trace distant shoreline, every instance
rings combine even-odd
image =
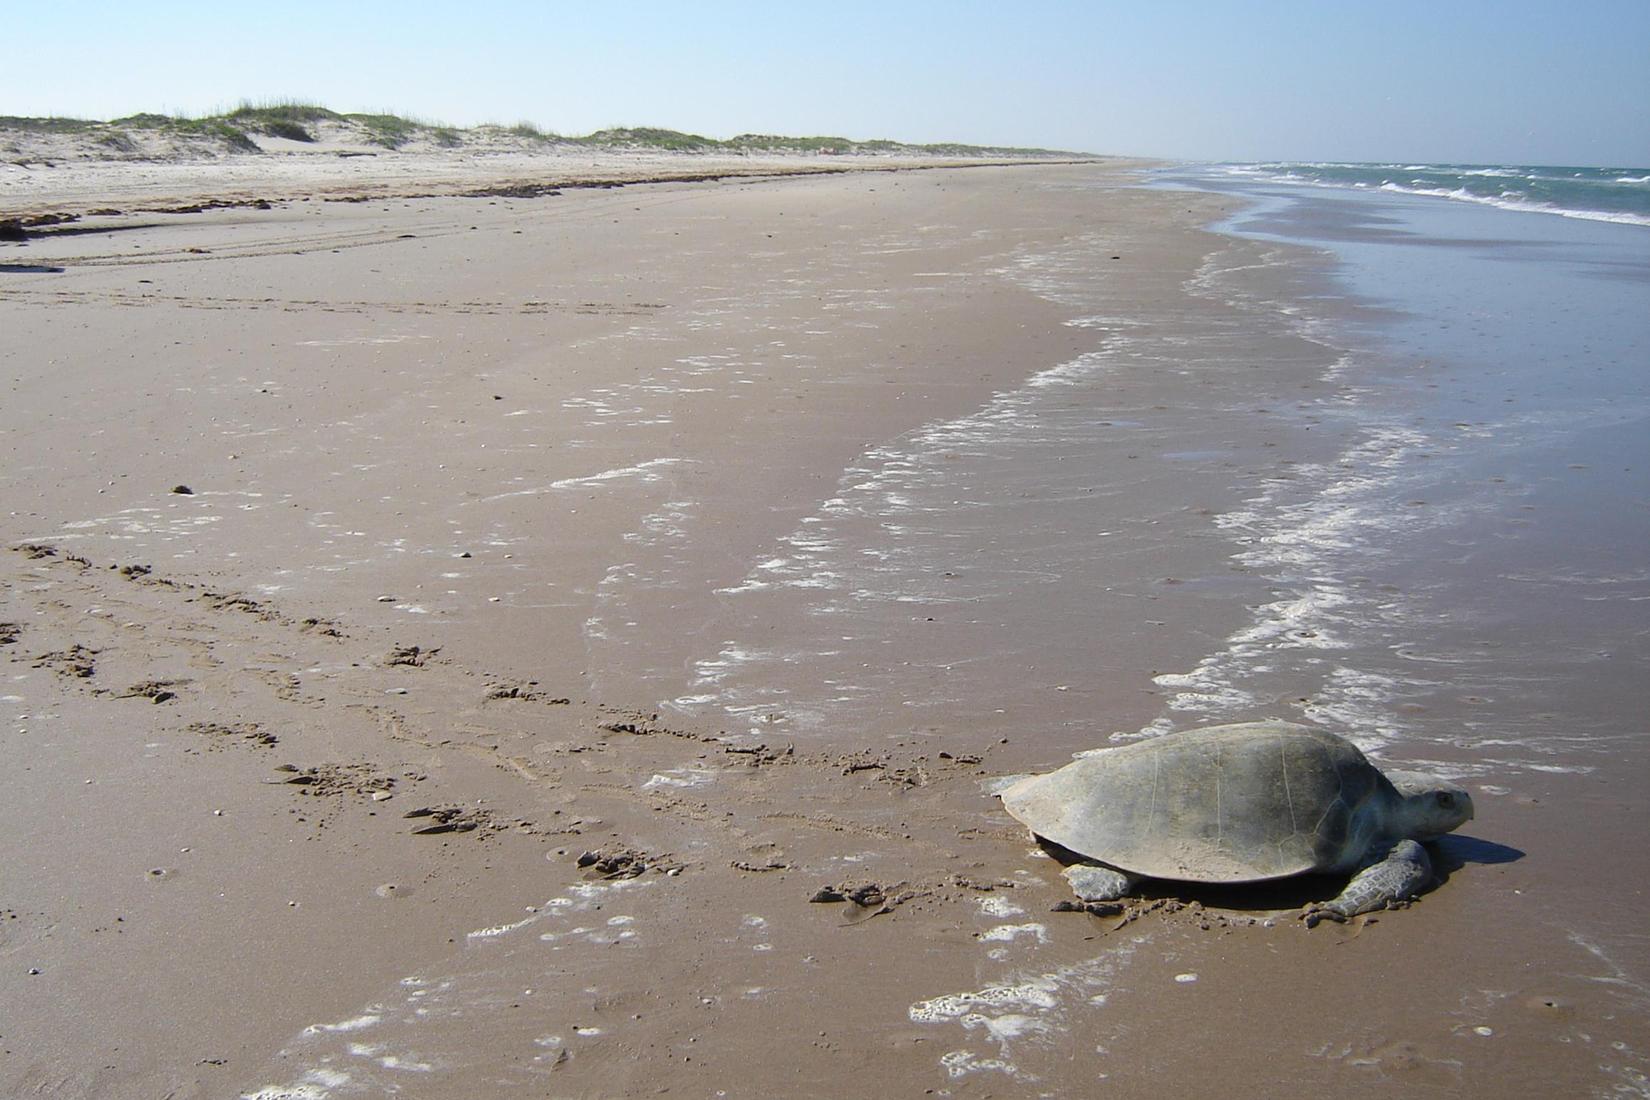
[[[147,187],[140,167],[126,162],[92,165],[47,166],[76,190],[65,195],[48,181],[43,193],[27,203],[11,202],[0,178],[0,241],[22,241],[36,231],[90,219],[123,217],[133,214],[191,214],[240,208],[261,210],[288,203],[316,201],[339,203],[442,198],[553,198],[568,190],[617,188],[640,185],[715,183],[728,180],[760,181],[815,176],[973,168],[1074,165],[1088,161],[1055,160],[1017,161],[1002,160],[860,161],[825,165],[801,162],[801,158],[765,158],[761,164],[717,163],[692,172],[679,171],[681,154],[667,154],[641,162],[620,162],[610,157],[593,164],[521,163],[521,158],[509,158],[508,171],[419,174],[417,166],[432,167],[434,158],[410,153],[403,162],[407,171],[394,180],[381,175],[326,171],[331,165],[317,160],[300,166],[311,170],[263,180],[227,179],[221,166],[186,162],[168,166],[182,169],[171,187]],[[106,189],[87,189],[92,174],[107,181]]]
[[[195,119],[147,114],[107,122],[69,119],[0,117],[0,240],[21,241],[33,230],[98,217],[267,207],[291,201],[359,202],[388,199],[548,197],[565,190],[934,168],[1117,162],[1116,158],[1038,149],[746,134],[725,141],[663,129],[607,129],[585,137],[558,136],[526,123],[459,129],[393,115],[346,115],[310,104],[251,107]]]
[[[725,140],[658,127],[615,127],[580,136],[563,135],[527,122],[458,127],[392,114],[344,113],[316,104],[292,102],[260,105],[246,104],[227,112],[198,117],[142,113],[108,121],[70,118],[0,116],[0,153],[13,160],[37,154],[34,149],[54,149],[58,159],[141,160],[256,155],[272,152],[482,152],[627,151],[737,155],[986,157],[1095,159],[1092,154],[1066,150],[957,143],[915,143],[884,139],[859,140],[838,136],[794,136],[746,133]]]

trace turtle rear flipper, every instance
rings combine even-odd
[[[1354,876],[1338,897],[1324,904],[1310,907],[1302,914],[1308,928],[1314,927],[1323,919],[1343,922],[1354,916],[1407,901],[1417,895],[1431,882],[1433,875],[1430,859],[1422,846],[1414,840],[1403,840],[1392,847],[1383,858],[1367,867]]]

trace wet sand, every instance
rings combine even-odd
[[[1378,1095],[1598,1092],[1645,1087],[1644,1015],[1642,742],[1621,745],[1619,771],[1527,773],[1478,791],[1479,820],[1438,848],[1447,879],[1414,908],[1306,932],[1290,910],[1339,889],[1330,881],[1149,897],[1111,919],[1051,911],[1065,883],[979,786],[1161,721],[1175,670],[1194,669],[1276,595],[1216,521],[1346,449],[1349,428],[1301,410],[1338,392],[1333,358],[1270,305],[1320,286],[1321,259],[1201,231],[1227,199],[1126,188],[1129,165],[1017,166],[586,189],[530,198],[417,196],[168,214],[89,217],[0,257],[5,526],[0,568],[6,769],[0,940],[0,1092],[51,1096],[646,1095],[1158,1095],[1167,1087],[1263,1096],[1283,1086]],[[965,538],[930,517],[969,513],[968,497],[924,498],[938,484],[979,489],[979,529]],[[1250,304],[1199,292],[1210,269],[1242,273]],[[1081,592],[1060,581],[1077,544],[1104,545]],[[1089,527],[1042,527],[1036,497],[1066,499]],[[901,585],[846,616],[839,600],[894,575]],[[1104,377],[1067,367],[1105,350]],[[809,900],[826,886],[865,902]],[[921,477],[930,461],[967,478]]]

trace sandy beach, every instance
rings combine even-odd
[[[1341,884],[1314,877],[1251,889],[1157,889],[1112,917],[1053,911],[1067,884],[982,785],[1188,719],[1169,706],[1195,669],[1283,594],[1222,522],[1347,454],[1353,425],[1317,414],[1362,386],[1277,303],[1305,299],[1353,324],[1370,312],[1322,293],[1331,263],[1321,254],[1209,232],[1236,198],[1138,187],[1139,162],[976,164],[864,159],[595,158],[557,168],[504,158],[418,162],[412,156],[217,166],[66,164],[5,175],[0,213],[49,220],[0,250],[0,669],[0,808],[0,1095],[58,1097],[1152,1096],[1218,1088],[1223,1095],[1642,1095],[1647,1083],[1645,741],[1625,738],[1606,766],[1485,773],[1481,744],[1382,741],[1378,755],[1467,777],[1478,819],[1436,847],[1443,881],[1413,907],[1306,930],[1296,912]],[[1283,677],[1251,715],[1333,722],[1340,711]],[[1471,686],[1444,684],[1428,700],[1431,722],[1472,724]],[[1572,686],[1624,712],[1644,699],[1637,685]],[[1597,659],[1630,666],[1643,639]]]

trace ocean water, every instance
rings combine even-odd
[[[1499,782],[1519,772],[1586,771],[1643,759],[1650,733],[1650,698],[1636,673],[1650,658],[1650,235],[1622,209],[1639,182],[1616,184],[1598,172],[1566,193],[1590,208],[1613,192],[1621,218],[1558,218],[1528,202],[1461,204],[1451,188],[1386,188],[1375,168],[1330,166],[1310,186],[1223,167],[1164,172],[1162,184],[1228,192],[1246,201],[1222,232],[1314,249],[1327,260],[1348,310],[1309,306],[1302,321],[1345,354],[1335,411],[1350,443],[1337,460],[1219,520],[1246,543],[1239,555],[1278,580],[1294,629],[1318,630],[1340,649],[1335,660],[1276,649],[1269,612],[1181,677],[1176,707],[1218,713],[1221,699],[1287,679],[1312,697],[1305,715],[1421,762]],[[1571,169],[1521,171],[1517,179],[1564,181]],[[1235,294],[1239,279],[1210,276]]]
[[[1222,165],[1216,170],[1235,179],[1422,195],[1483,204],[1510,210],[1544,212],[1582,219],[1650,226],[1650,168],[1553,167],[1504,165],[1336,163],[1328,162],[1273,162]]]
[[[1502,785],[1545,771],[1584,773],[1649,740],[1650,577],[1650,229],[1623,221],[1570,218],[1377,187],[1303,186],[1216,166],[1164,172],[1155,185],[1217,191],[1241,199],[1242,212],[1216,228],[1228,238],[1162,307],[1116,312],[1113,255],[1133,242],[1077,236],[1055,250],[1017,254],[995,274],[1071,308],[1071,324],[1094,335],[1089,353],[1033,373],[967,417],[937,422],[868,450],[800,525],[721,592],[720,639],[690,665],[687,688],[664,705],[757,736],[944,736],[964,727],[1030,735],[1052,753],[1211,722],[1277,717],[1314,721],[1401,762]],[[1303,441],[1315,429],[1334,445],[1280,469],[1267,466],[1253,436],[1275,430]],[[1293,375],[1258,391],[1248,375],[1256,357],[1299,356]]]

